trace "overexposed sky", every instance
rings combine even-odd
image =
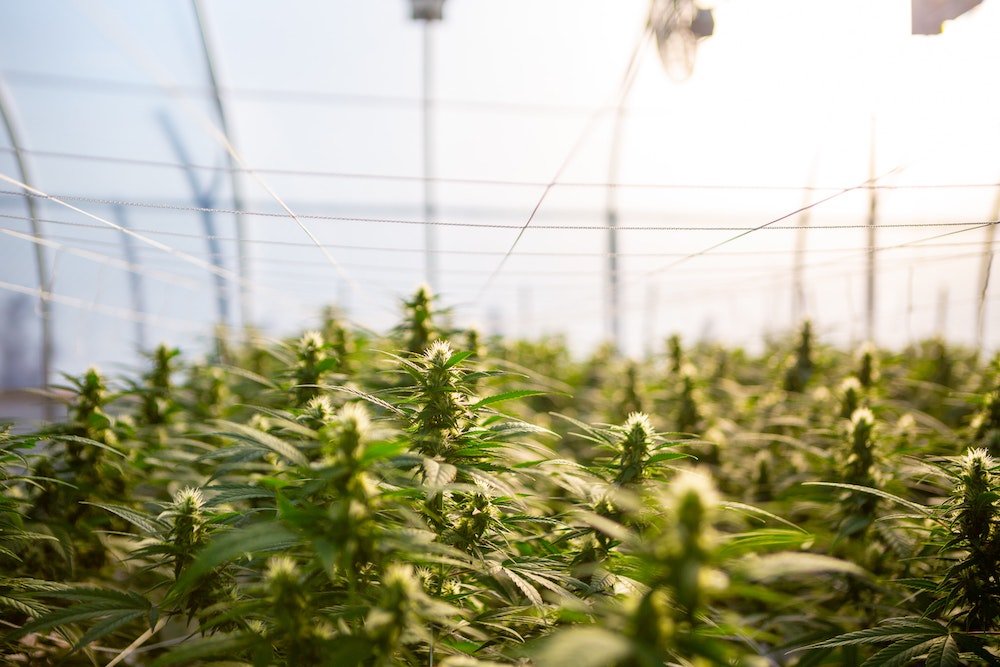
[[[887,225],[926,225],[878,229],[878,246],[909,245],[879,252],[877,340],[894,347],[938,330],[964,343],[974,340],[975,299],[984,230],[960,226],[990,219],[1000,180],[1000,89],[994,83],[1000,62],[1000,5],[988,0],[932,38],[909,35],[909,0],[717,0],[715,36],[699,44],[693,76],[679,83],[664,73],[651,40],[644,45],[622,128],[619,179],[617,194],[620,226],[648,228],[620,232],[625,348],[635,353],[672,331],[747,344],[792,325],[791,267],[798,215],[706,252],[711,247],[817,200],[837,195],[809,210],[805,302],[825,338],[845,345],[863,336],[865,229],[869,201],[867,190],[837,191],[867,181],[873,134],[879,185],[878,222]],[[456,320],[523,336],[563,331],[581,351],[604,337],[605,229],[605,216],[613,102],[648,8],[647,0],[447,0],[445,21],[434,28],[433,158],[438,177],[512,183],[436,182],[437,220],[456,224],[437,228],[443,302],[455,306]],[[205,0],[203,6],[237,151],[260,177],[240,176],[248,210],[282,213],[268,189],[303,217],[302,225],[329,249],[326,257],[296,222],[284,217],[249,216],[255,321],[275,334],[312,321],[319,303],[338,301],[359,321],[382,329],[392,323],[398,299],[423,279],[423,231],[422,220],[421,181],[356,176],[421,176],[421,39],[403,0],[357,2]],[[37,187],[51,194],[87,197],[70,202],[89,213],[143,230],[142,234],[203,259],[211,249],[201,237],[209,227],[228,240],[235,234],[232,215],[170,210],[163,205],[233,207],[225,173],[55,156],[51,153],[225,166],[191,5],[181,1],[39,0],[0,7],[0,76],[23,135]],[[126,270],[73,252],[73,248],[123,258],[121,233],[46,201],[44,232],[64,247],[49,250],[60,325],[59,366],[72,370],[95,360],[129,362],[137,331],[122,315],[134,308]],[[215,319],[214,282],[203,267],[138,243],[147,315],[147,339],[197,340],[198,327]],[[32,243],[10,235],[0,237],[0,282],[37,289]],[[1000,337],[1000,304],[990,301],[987,337],[992,348]],[[488,282],[543,194],[539,211],[494,279]],[[24,216],[19,197],[0,197],[0,214]],[[219,241],[224,269],[235,270],[235,243]],[[0,226],[23,235],[31,230],[23,220],[0,218]],[[0,173],[17,176],[10,152],[0,152]],[[226,289],[235,314],[237,289]],[[569,157],[557,184],[545,189]]]

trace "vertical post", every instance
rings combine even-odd
[[[39,308],[41,335],[40,362],[40,385],[42,389],[48,389],[52,368],[52,358],[54,350],[52,331],[52,311],[49,295],[51,288],[47,264],[47,254],[42,243],[34,243],[37,282],[39,290]],[[7,88],[0,79],[0,115],[13,149],[13,153],[20,180],[30,186],[34,185],[33,175],[22,151],[23,146],[21,129],[16,122],[8,100]],[[29,216],[32,233],[37,239],[43,239],[44,235],[38,213],[37,199],[26,194],[25,201]],[[46,397],[44,411],[46,420],[52,418],[52,406]]]
[[[433,221],[436,216],[434,193],[433,130],[432,95],[433,51],[433,29],[431,20],[424,20],[422,28],[422,60],[423,64],[422,87],[422,116],[423,198],[424,208],[423,219],[428,222]],[[425,279],[435,294],[440,289],[437,262],[437,229],[434,225],[425,224]]]
[[[878,194],[875,186],[876,172],[876,123],[873,115],[871,122],[871,128],[869,166],[869,202],[867,224],[867,245],[868,249],[867,258],[866,298],[866,341],[875,343],[876,291],[876,231]]]
[[[246,229],[245,218],[241,213],[245,208],[244,199],[238,166],[232,154],[226,150],[226,159],[229,170],[234,210],[236,211],[235,220],[237,243],[237,271],[240,281],[239,296],[241,327],[246,330],[253,326],[253,318],[251,282],[251,272],[246,244]],[[233,143],[233,135],[227,119],[226,109],[220,91],[213,53],[207,31],[206,24],[199,0],[192,0],[193,10],[199,33],[208,76],[221,129],[228,142]]]
[[[433,150],[433,124],[432,91],[433,59],[433,28],[431,24],[442,19],[444,0],[410,0],[413,20],[422,21],[422,98],[421,111],[422,133],[423,191],[424,221],[432,222],[436,215],[433,184],[434,173]],[[437,292],[439,288],[439,280],[436,254],[437,250],[437,228],[433,225],[427,223],[424,227],[425,233],[425,280],[433,292]]]
[[[794,328],[806,317],[806,301],[804,283],[804,264],[807,241],[807,233],[809,226],[812,207],[809,206],[818,168],[818,154],[812,163],[807,187],[804,191],[803,211],[798,216],[792,274],[793,291],[792,296],[792,324]]]
[[[986,228],[979,275],[978,304],[976,315],[976,348],[981,351],[985,340],[987,294],[990,280],[994,251],[993,246],[997,224],[989,224]],[[999,190],[990,221],[996,223],[1000,218],[1000,192]]]
[[[658,323],[657,312],[658,301],[659,301],[658,291],[655,285],[651,284],[646,287],[646,295],[645,299],[643,336],[644,356],[648,358],[652,355],[654,341],[656,337],[656,331]]]
[[[947,324],[949,300],[949,292],[947,286],[941,285],[938,291],[936,306],[935,327],[935,336],[944,339],[947,328]]]
[[[620,302],[621,294],[618,235],[618,204],[616,183],[618,178],[621,148],[621,139],[626,91],[621,97],[614,116],[609,159],[606,211],[607,231],[607,273],[606,332],[616,351],[621,352],[622,340]]]
[[[214,215],[210,209],[214,208],[214,200],[210,189],[203,190],[193,169],[186,167],[185,172],[196,206],[204,210],[201,215],[204,229],[209,262],[218,269],[224,268],[221,247],[216,232]],[[216,297],[216,308],[220,335],[229,328],[229,304],[227,286],[224,276],[217,272],[212,274]],[[190,164],[189,156],[177,131],[167,115],[161,114],[160,119],[168,139],[177,156],[180,163],[186,166]]]
[[[128,277],[130,296],[132,303],[132,309],[137,313],[146,314],[145,302],[140,274],[136,271],[128,271]],[[135,342],[138,352],[149,350],[146,332],[146,321],[138,316],[135,320]],[[123,252],[125,259],[130,265],[135,266],[139,264],[133,237],[128,234],[120,234],[123,246]],[[116,204],[113,208],[116,221],[121,227],[126,228],[130,227],[125,207]]]
[[[637,75],[641,52],[638,47],[633,53],[626,69],[614,114],[609,159],[606,205],[607,237],[607,267],[606,334],[617,352],[622,350],[621,301],[621,290],[618,233],[618,205],[616,184],[619,177],[619,171],[622,135],[625,108],[630,91]]]
[[[913,342],[912,321],[912,314],[914,310],[913,294],[914,280],[914,270],[912,264],[908,269],[907,292],[906,321],[907,339],[907,344],[911,346]]]
[[[527,286],[521,286],[518,290],[518,314],[519,328],[518,335],[521,340],[529,340],[529,331],[531,319],[531,289]]]

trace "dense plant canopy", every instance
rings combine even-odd
[[[66,380],[67,420],[32,433],[0,432],[0,653],[5,663],[39,665],[525,665],[578,667],[688,665],[1000,665],[1000,364],[932,340],[896,354],[866,346],[851,354],[825,347],[807,322],[794,340],[771,340],[762,355],[706,344],[686,348],[675,336],[650,358],[628,362],[606,347],[576,362],[560,340],[485,341],[474,331],[452,330],[426,289],[404,303],[404,321],[385,338],[355,329],[328,311],[318,329],[281,342],[220,343],[207,361],[191,361],[163,345],[149,356],[149,368],[135,379],[109,377],[94,369]]]

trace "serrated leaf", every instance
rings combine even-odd
[[[903,617],[887,620],[877,627],[850,632],[831,639],[809,645],[804,649],[823,648],[835,648],[844,646],[882,643],[910,638],[922,637],[925,639],[943,634],[947,630],[938,623],[917,617]]]
[[[461,351],[453,354],[449,357],[444,366],[445,369],[451,368],[460,363],[469,357],[475,352],[471,351]]]
[[[131,508],[125,506],[99,503],[84,503],[103,509],[133,524],[149,535],[157,535],[168,529],[168,525],[152,516],[139,512]]]
[[[802,533],[808,533],[808,531],[785,519],[775,514],[754,506],[743,503],[732,501],[726,501],[721,504],[723,508],[751,515],[755,515],[771,519],[788,526]]]
[[[92,643],[113,632],[122,626],[146,615],[146,612],[139,610],[133,610],[131,611],[124,611],[113,614],[104,620],[94,625],[82,636],[74,643],[75,648],[82,648]]]
[[[850,562],[835,558],[818,554],[789,552],[782,552],[747,559],[741,562],[739,567],[751,580],[764,581],[790,576],[795,576],[804,574],[841,573],[851,574],[857,576],[866,576],[865,570]]]
[[[933,517],[933,511],[929,508],[919,504],[902,498],[893,494],[874,488],[858,485],[843,483],[821,482],[805,482],[804,485],[811,486],[824,486],[849,490],[860,492],[886,499],[909,508],[917,512],[926,517]]]
[[[96,589],[73,589],[60,593],[60,597],[71,599],[86,599],[85,603],[51,611],[22,626],[11,634],[9,639],[14,640],[29,634],[79,622],[124,614],[134,613],[140,616],[148,612],[151,605],[147,600],[138,594],[113,591],[103,591]]]
[[[500,569],[525,596],[536,606],[541,606],[544,602],[536,589],[516,572],[506,567],[501,566]]]
[[[104,450],[126,459],[127,455],[119,450],[105,444],[89,438],[71,435],[58,435],[51,437],[52,441],[67,442],[74,442],[79,444],[83,444]]]
[[[514,390],[481,399],[469,407],[472,409],[476,409],[497,403],[520,398],[545,394],[545,392],[534,390]]]
[[[216,435],[228,435],[263,447],[275,452],[295,465],[308,466],[308,460],[298,449],[291,444],[270,434],[242,424],[221,420],[213,422],[228,430]]]
[[[929,649],[925,664],[925,667],[957,667],[959,664],[959,648],[954,638],[950,634],[941,638]]]
[[[925,635],[898,640],[889,646],[882,649],[863,663],[862,667],[905,667],[914,658],[925,653],[938,639],[934,638],[928,639]]]
[[[338,391],[350,394],[387,410],[399,416],[405,416],[404,412],[395,406],[373,395],[348,386],[340,386],[318,385],[323,389]]]
[[[278,522],[266,522],[224,533],[217,537],[197,554],[194,560],[177,581],[171,590],[170,597],[175,599],[189,589],[203,576],[227,562],[248,554],[255,554],[290,547],[298,541],[296,536]]]
[[[29,599],[18,599],[6,596],[0,596],[0,607],[4,607],[18,611],[31,618],[39,617],[48,612],[49,608],[45,605],[35,600]]]
[[[215,487],[208,487],[203,490],[208,491],[217,491],[217,494],[206,502],[206,506],[213,506],[245,500],[260,499],[274,499],[275,495],[273,491],[255,486],[249,486]]]
[[[433,489],[440,488],[450,483],[456,478],[458,470],[454,465],[429,458],[424,458],[422,462],[424,473],[424,484]]]

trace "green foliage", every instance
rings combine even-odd
[[[852,355],[822,345],[807,322],[795,342],[771,341],[761,354],[669,339],[666,354],[626,361],[609,346],[576,360],[559,338],[535,341],[485,340],[478,332],[451,330],[428,289],[422,288],[403,304],[402,322],[385,338],[353,327],[329,309],[316,331],[273,343],[249,337],[195,363],[167,345],[157,347],[135,379],[106,377],[94,369],[66,380],[67,420],[24,435],[0,429],[0,655],[4,664],[279,665],[488,667],[774,665],[780,666],[997,664],[1000,647],[1000,472],[993,456],[1000,427],[997,365],[983,367],[972,354],[937,341],[921,344],[908,357],[865,346]]]

